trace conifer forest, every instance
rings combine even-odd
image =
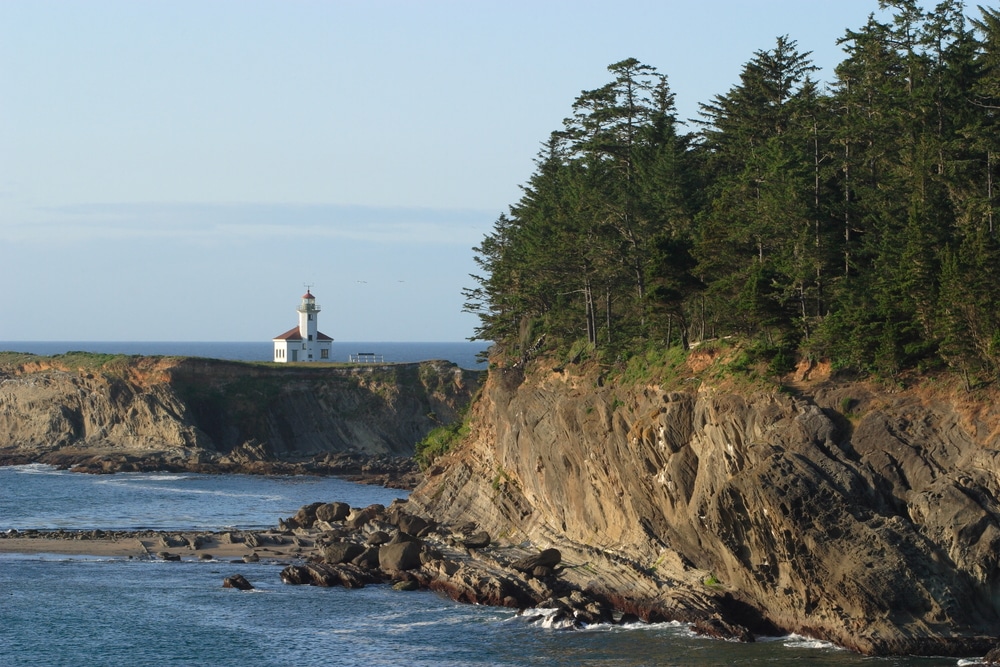
[[[816,81],[810,55],[787,35],[750,56],[733,88],[701,104],[697,119],[678,119],[667,75],[632,58],[611,64],[608,84],[579,94],[564,123],[544,141],[522,194],[474,250],[479,271],[465,292],[466,309],[480,317],[474,338],[494,341],[499,355],[514,360],[545,350],[566,352],[582,345],[612,361],[651,347],[687,346],[706,339],[738,337],[775,371],[785,370],[802,355],[825,358],[838,367],[890,378],[907,369],[949,368],[971,383],[996,379],[1000,364],[1000,10],[945,0],[927,12],[913,0],[883,0],[864,26],[843,32],[843,57],[829,82]]]

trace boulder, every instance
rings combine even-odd
[[[361,568],[371,570],[378,569],[380,564],[379,559],[379,546],[370,546],[363,551],[363,553],[353,559],[351,563]]]
[[[317,518],[317,509],[325,504],[317,502],[301,507],[291,520],[299,527],[310,529]]]
[[[419,538],[412,535],[403,531],[397,531],[392,537],[386,544],[397,544],[405,542],[420,542]]]
[[[561,554],[558,549],[551,548],[543,551],[538,554],[526,557],[511,563],[511,567],[516,570],[527,573],[533,572],[536,568],[541,567],[554,568],[561,562]]]
[[[399,513],[397,525],[400,530],[411,535],[420,536],[425,534],[431,529],[431,523],[422,517],[405,513]]]
[[[349,516],[351,509],[349,504],[341,502],[324,503],[315,510],[315,519],[327,522],[337,522],[345,520]]]
[[[167,552],[162,551],[157,554],[159,558],[165,561],[180,561],[181,559],[180,555],[174,554]]]
[[[380,515],[385,510],[382,505],[375,504],[360,510],[354,510],[345,521],[346,527],[353,530],[359,529]]]
[[[323,561],[327,564],[337,564],[349,562],[364,553],[365,548],[360,545],[349,542],[333,542],[323,549]]]
[[[388,543],[392,537],[384,531],[373,531],[366,539],[366,544],[376,546]]]
[[[479,549],[487,547],[491,542],[490,535],[485,531],[479,531],[467,536],[461,540],[461,544],[467,548],[472,549]]]
[[[253,590],[254,588],[252,584],[241,574],[236,574],[224,579],[223,584],[223,588],[234,588],[240,590]]]
[[[421,567],[421,559],[422,545],[416,541],[405,541],[392,544],[387,544],[380,547],[379,552],[379,567],[384,571],[388,572],[415,569]]]

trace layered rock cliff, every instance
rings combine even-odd
[[[129,458],[153,465],[188,467],[198,464],[268,461],[302,461],[333,453],[412,456],[415,444],[435,426],[454,420],[478,387],[478,374],[441,361],[371,366],[279,366],[194,358],[133,357],[69,354],[50,358],[8,354],[0,357],[0,460],[8,462],[40,461],[68,464],[96,457],[112,462]]]
[[[409,502],[442,522],[472,522],[509,542],[560,548],[570,566],[564,576],[645,618],[717,623],[730,634],[799,632],[870,654],[983,655],[1000,633],[1000,414],[993,393],[971,394],[941,386],[890,390],[858,382],[831,381],[823,369],[804,368],[783,387],[712,372],[713,355],[695,354],[663,376],[637,380],[590,365],[557,367],[539,361],[523,369],[493,371],[471,414],[471,438],[439,460]]]

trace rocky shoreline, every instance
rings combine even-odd
[[[173,561],[188,560],[216,561],[227,560],[234,564],[264,562],[283,564],[281,579],[285,584],[354,588],[375,584],[390,585],[400,590],[433,590],[459,602],[513,608],[543,617],[546,626],[568,628],[607,623],[656,622],[678,620],[690,622],[695,632],[719,638],[753,641],[753,632],[726,622],[721,615],[707,615],[679,607],[674,618],[635,603],[623,605],[578,583],[580,570],[599,576],[595,563],[550,547],[543,550],[494,538],[474,525],[448,526],[407,511],[407,500],[398,500],[388,507],[378,505],[355,509],[344,503],[312,503],[267,531],[198,531],[10,530],[0,534],[0,553],[56,553]],[[252,582],[241,572],[226,576],[225,587],[252,588]]]
[[[167,459],[163,457],[81,450],[61,450],[39,457],[20,455],[0,455],[0,466],[23,465],[39,463],[74,472],[93,474],[111,474],[125,472],[154,472],[220,474],[336,476],[353,482],[407,490],[413,490],[422,478],[419,467],[412,457],[347,453],[332,453],[318,456],[306,461],[255,460],[251,461],[223,461],[216,458],[195,458]]]
[[[492,536],[475,524],[445,525],[416,513],[406,499],[354,509],[344,502],[312,503],[267,530],[200,531],[10,530],[0,534],[0,553],[53,553],[170,561],[193,560],[237,564],[269,563],[284,566],[279,575],[283,584],[354,588],[386,584],[400,591],[431,590],[463,603],[511,608],[535,617],[546,627],[565,629],[604,624],[682,622],[697,634],[723,640],[753,642],[759,637],[785,634],[719,586],[706,581],[685,583],[663,579],[615,554],[568,545],[542,549],[527,542]],[[967,656],[986,655],[980,664],[1000,664],[1000,652],[991,638],[970,639],[962,653]],[[253,573],[233,572],[223,578],[222,587],[252,590]],[[625,597],[618,592],[629,587],[635,595]]]

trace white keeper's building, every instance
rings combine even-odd
[[[299,322],[297,326],[282,334],[273,338],[275,362],[302,362],[329,361],[333,338],[318,331],[318,314],[320,310],[311,291],[307,289],[297,309]]]

